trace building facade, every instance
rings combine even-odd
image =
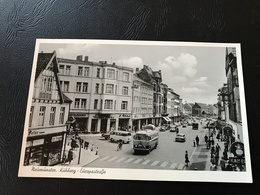
[[[192,115],[195,116],[202,116],[209,115],[209,108],[207,104],[202,103],[198,103],[194,102],[196,103],[192,106]]]
[[[195,104],[189,103],[185,103],[183,106],[183,111],[184,115],[186,115],[191,116],[192,114],[192,106]]]
[[[61,162],[64,151],[65,145],[67,126],[66,124],[68,117],[71,100],[65,95],[62,92],[59,80],[58,71],[58,64],[56,56],[56,53],[39,53],[38,58],[35,76],[34,86],[32,100],[29,117],[29,123],[24,165],[52,166]]]
[[[131,124],[132,85],[133,73],[133,69],[127,67],[119,66],[115,64],[109,64],[105,61],[93,62],[89,61],[86,55],[83,61],[83,56],[79,55],[75,60],[70,59],[58,58],[62,90],[73,102],[69,115],[75,117],[76,121],[75,126],[81,131],[87,133],[107,132],[114,129],[127,130]]]
[[[132,106],[132,122],[134,130],[139,130],[145,125],[150,124],[154,124],[153,113],[153,85],[149,83],[146,82],[137,76],[137,74],[133,74],[133,96],[132,101],[133,99]]]

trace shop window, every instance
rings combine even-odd
[[[51,107],[50,115],[49,124],[50,125],[54,125],[55,121],[55,119],[56,107]]]
[[[45,113],[46,107],[41,106],[40,108],[39,115],[38,126],[43,126],[44,124]]]
[[[65,107],[61,107],[60,112],[59,124],[63,124],[64,123],[65,111]]]

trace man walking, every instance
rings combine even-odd
[[[196,142],[196,145],[199,146],[199,138],[197,134],[195,138]]]
[[[188,163],[190,162],[188,156],[188,151],[186,149],[185,154],[185,163],[188,168]]]

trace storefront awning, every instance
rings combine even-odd
[[[172,120],[168,117],[163,117],[163,118],[166,122],[170,122]]]

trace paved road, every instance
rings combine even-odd
[[[133,154],[132,143],[124,144],[121,151],[117,151],[117,143],[111,143],[110,141],[101,139],[99,136],[94,136],[82,135],[81,137],[97,147],[99,152],[99,158],[95,161],[87,165],[87,167],[94,167],[117,168],[126,168],[149,169],[167,169],[180,170],[184,169],[184,153],[187,149],[190,158],[195,150],[195,148],[193,145],[193,140],[197,134],[204,145],[203,136],[205,131],[200,125],[198,130],[192,130],[190,125],[189,126],[185,128],[179,127],[180,133],[184,133],[186,136],[186,142],[183,143],[174,141],[176,133],[167,131],[165,132],[159,132],[159,144],[157,148],[153,150],[150,154],[143,153],[135,155]]]

